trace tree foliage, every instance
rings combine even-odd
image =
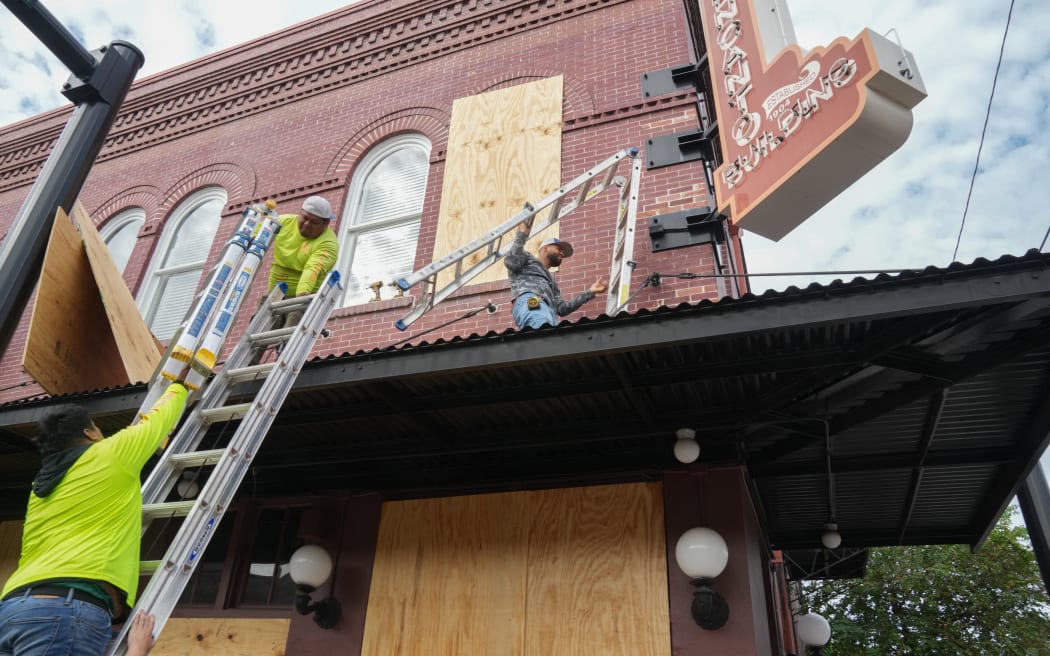
[[[825,616],[832,626],[832,640],[824,650],[825,656],[1050,656],[1050,601],[1029,543],[1026,529],[1012,522],[1013,508],[1005,513],[979,551],[973,555],[966,545],[938,545],[871,549],[865,578],[861,580],[812,581],[804,584],[804,595],[810,609]]]

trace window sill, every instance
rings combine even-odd
[[[390,310],[409,308],[416,304],[416,297],[409,295],[401,297],[368,302],[336,309],[331,314],[331,318],[338,318],[377,313]],[[477,296],[499,294],[505,296],[510,289],[508,280],[490,282],[470,285],[451,295],[446,301],[465,299]]]
[[[379,312],[394,309],[413,307],[415,300],[413,296],[404,296],[398,298],[386,299],[379,301],[374,301],[345,307],[334,310],[331,314],[332,318],[346,317]]]

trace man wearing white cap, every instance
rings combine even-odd
[[[338,238],[328,225],[334,217],[329,202],[321,196],[310,196],[303,202],[300,214],[287,214],[279,216],[281,228],[272,242],[273,262],[269,273],[268,290],[272,290],[280,281],[287,284],[287,297],[312,294],[318,290],[335,264],[338,256]],[[302,317],[302,311],[289,312],[275,327],[296,325]]]
[[[519,227],[514,240],[504,259],[509,275],[511,294],[513,300],[512,315],[519,328],[537,328],[547,325],[557,325],[557,316],[566,316],[607,289],[607,282],[599,278],[588,290],[581,293],[569,301],[563,300],[558,285],[550,271],[554,267],[558,267],[564,259],[574,254],[571,243],[554,238],[547,239],[539,246],[537,258],[524,250],[524,245],[531,228],[532,221],[526,221]]]

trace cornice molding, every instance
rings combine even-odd
[[[382,74],[631,0],[425,0],[381,11],[386,2],[364,3],[296,26],[272,38],[263,38],[135,84],[98,157],[100,162],[358,82]],[[27,184],[38,174],[57,137],[52,123],[45,139],[20,139],[14,149],[0,154],[0,191]],[[309,40],[299,37],[309,32]]]

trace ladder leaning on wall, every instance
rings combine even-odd
[[[611,316],[623,310],[629,297],[634,237],[641,169],[641,161],[638,148],[628,148],[616,153],[535,204],[527,203],[522,210],[491,231],[417,271],[394,282],[403,292],[418,284],[422,284],[420,301],[411,311],[394,324],[399,330],[403,330],[505,255],[501,249],[504,237],[523,223],[533,221],[530,237],[549,227],[611,186],[621,188],[612,253],[612,261],[605,313]],[[630,178],[626,179],[615,174],[623,159],[632,159]],[[452,280],[439,287],[438,275],[452,268]],[[473,257],[476,261],[468,266],[464,264]]]
[[[127,619],[142,611],[155,615],[155,636],[160,633],[197,566],[315,342],[323,334],[325,324],[339,296],[339,274],[333,270],[316,294],[283,299],[285,288],[280,284],[267,296],[219,372],[212,376],[215,363],[267,248],[280,226],[272,206],[247,208],[242,223],[168,349],[149,386],[138,417],[147,412],[171,381],[184,380],[192,399],[198,397],[143,485],[143,536],[152,521],[182,518],[181,526],[160,561],[141,564],[140,573],[152,571],[152,576]],[[240,423],[225,447],[199,450],[211,424],[240,419]],[[184,472],[213,467],[195,499],[183,499],[177,488]],[[249,402],[225,405],[240,384],[259,385]],[[125,654],[131,622],[127,621],[108,652],[109,656]],[[303,310],[301,320],[294,326],[273,328],[283,316]],[[279,345],[275,361],[256,363],[260,352]]]

